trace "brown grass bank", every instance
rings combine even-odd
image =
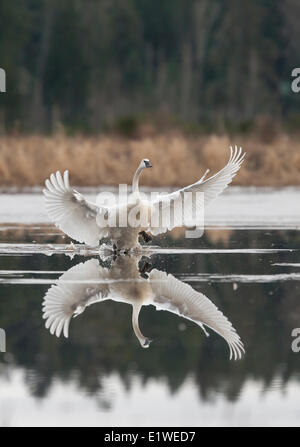
[[[189,137],[174,133],[167,133],[133,140],[109,136],[96,137],[36,136],[0,136],[0,186],[27,186],[42,185],[45,179],[52,171],[69,169],[72,184],[90,186],[130,183],[136,167],[142,158],[149,158],[155,168],[144,173],[142,179],[142,184],[152,186],[179,186],[189,184],[199,179],[207,167],[214,173],[225,164],[229,155],[229,145],[236,144],[243,147],[247,154],[246,159],[240,171],[234,180],[234,185],[257,186],[275,186],[300,185],[300,141],[296,138],[281,134],[271,143],[262,142],[258,138],[242,136],[231,139],[225,136]]]

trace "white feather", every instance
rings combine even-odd
[[[170,274],[155,269],[151,271],[149,278],[154,295],[153,302],[157,309],[169,311],[194,322],[200,326],[206,333],[203,324],[212,329],[224,338],[228,344],[230,352],[230,359],[234,358],[235,360],[242,357],[244,350],[243,344],[239,336],[228,319],[223,314],[215,305],[214,303],[201,293],[196,291],[189,285],[179,280]]]
[[[204,180],[205,175],[197,182],[191,185],[169,194],[161,195],[158,199],[151,203],[151,209],[153,222],[162,222],[162,213],[164,209],[169,208],[170,215],[173,216],[168,227],[156,225],[147,229],[154,235],[156,235],[171,230],[177,226],[183,226],[182,223],[186,225],[193,220],[192,216],[196,209],[198,209],[203,206],[203,202],[201,196],[193,202],[193,207],[183,216],[183,210],[180,212],[184,197],[184,193],[193,193],[202,192],[204,196],[204,205],[206,207],[220,194],[221,194],[232,180],[240,168],[246,154],[242,152],[242,148],[235,147],[235,148],[230,147],[230,157],[228,162],[224,168],[214,175],[206,180]]]
[[[91,259],[84,263],[81,263],[73,267],[63,274],[60,278],[57,285],[53,285],[46,293],[43,303],[43,317],[46,321],[45,325],[47,329],[50,329],[51,335],[55,333],[58,338],[63,331],[65,337],[68,337],[70,321],[73,315],[77,315],[83,312],[86,307],[96,302],[106,300],[108,293],[108,285],[104,282],[101,283],[109,274],[107,269],[101,267],[98,260]]]
[[[244,350],[242,341],[230,322],[206,296],[196,291],[189,285],[164,272],[154,269],[149,275],[149,280],[141,279],[136,256],[127,258],[120,256],[112,265],[110,269],[103,268],[96,259],[91,259],[72,268],[61,276],[57,284],[52,286],[46,294],[43,304],[43,317],[46,321],[46,326],[52,334],[59,336],[63,332],[67,338],[71,318],[83,312],[87,306],[110,299],[119,302],[127,303],[133,306],[153,305],[159,310],[165,310],[176,314],[192,321],[199,325],[207,335],[204,325],[212,329],[224,338],[229,345],[230,353],[230,358],[240,359]]]
[[[138,237],[141,230],[146,230],[156,235],[176,227],[187,226],[194,226],[198,224],[195,220],[195,216],[202,216],[203,207],[211,203],[229,184],[242,164],[245,155],[235,145],[235,149],[230,148],[231,152],[230,159],[225,167],[209,179],[205,180],[206,172],[198,182],[172,193],[163,195],[154,201],[142,200],[138,184],[140,175],[143,169],[149,165],[149,160],[142,160],[133,178],[133,193],[134,200],[107,207],[89,202],[77,191],[70,188],[68,171],[65,171],[63,177],[60,172],[50,175],[50,179],[46,179],[44,193],[46,206],[49,216],[61,230],[74,239],[94,246],[99,244],[100,239],[109,236],[118,249],[130,249],[138,246]],[[146,216],[145,222],[134,221],[134,225],[129,221],[132,214],[136,216],[141,215]],[[192,194],[192,202],[186,207],[185,200],[185,193],[198,193],[204,193],[200,196]],[[127,225],[118,224],[120,216],[128,217]],[[164,220],[165,212],[168,216],[168,222]]]
[[[56,226],[72,238],[80,242],[83,242],[93,246],[98,245],[101,238],[105,237],[107,233],[107,229],[98,227],[96,220],[97,215],[104,210],[94,204],[89,202],[78,192],[70,188],[69,182],[68,171],[64,171],[64,177],[59,171],[55,174],[51,174],[49,179],[45,181],[46,188],[43,190],[47,212],[51,220],[55,222]]]

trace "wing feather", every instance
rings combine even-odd
[[[230,359],[234,358],[235,360],[240,359],[245,351],[241,340],[231,323],[215,305],[214,303],[201,293],[196,291],[189,285],[179,280],[170,274],[155,269],[151,271],[149,278],[154,295],[153,302],[157,309],[169,311],[192,321],[199,325],[205,331],[203,325],[205,325],[213,330],[224,338],[229,346],[230,354]]]
[[[73,267],[61,276],[57,284],[52,286],[45,295],[42,307],[43,311],[43,319],[46,320],[45,325],[47,329],[50,329],[51,334],[56,334],[57,338],[63,333],[66,338],[68,337],[70,320],[73,316],[83,312],[86,307],[96,302],[101,301],[107,298],[109,291],[108,283],[100,282],[108,277],[108,270],[100,266],[98,260],[94,259],[90,259],[84,263],[81,263]]]
[[[56,226],[69,236],[77,241],[86,243],[93,246],[98,245],[100,239],[106,236],[107,229],[101,228],[97,225],[96,217],[99,212],[104,212],[103,208],[98,207],[98,206],[87,201],[80,193],[75,190],[70,188],[68,171],[65,171],[63,177],[59,171],[55,174],[51,174],[49,179],[45,181],[46,188],[43,190],[45,201],[47,211],[50,219],[53,220]]]
[[[164,209],[168,206],[172,217],[170,222],[167,226],[159,225],[152,226],[148,230],[155,235],[171,230],[177,226],[188,226],[193,220],[193,215],[195,215],[195,210],[204,206],[206,207],[220,194],[221,194],[232,180],[240,168],[245,156],[241,149],[236,146],[234,149],[230,146],[230,157],[228,163],[218,172],[207,180],[203,180],[203,177],[197,182],[172,193],[160,196],[157,200],[151,203],[151,218],[152,222],[162,223],[161,215]],[[185,215],[182,214],[182,205],[184,198],[184,193],[203,193],[203,195],[196,195],[192,202],[192,206],[188,211],[184,208]]]

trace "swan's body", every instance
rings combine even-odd
[[[101,239],[109,237],[117,249],[131,249],[137,247],[139,234],[144,231],[157,235],[178,226],[189,226],[189,216],[184,219],[182,215],[176,215],[176,204],[183,200],[184,193],[195,193],[199,192],[204,194],[204,205],[206,206],[222,192],[232,180],[239,169],[244,158],[241,148],[236,148],[231,150],[231,156],[226,166],[212,177],[204,180],[205,175],[197,182],[170,194],[163,195],[152,201],[143,199],[139,191],[139,180],[142,169],[152,167],[148,159],[144,159],[139,166],[133,178],[132,187],[132,195],[128,203],[111,206],[99,205],[89,202],[78,192],[70,187],[68,171],[65,171],[63,177],[59,171],[55,175],[51,174],[50,179],[46,179],[46,186],[44,193],[46,206],[49,216],[62,231],[75,240],[94,246],[98,245]],[[124,227],[118,224],[120,216],[125,213],[128,217],[132,211],[147,217],[144,223],[135,227],[128,225]],[[161,222],[161,211],[168,206],[175,217],[166,227],[161,224],[154,226],[152,221]],[[112,215],[116,216],[117,225],[115,227],[104,224]],[[204,206],[202,201],[195,204],[196,209]]]
[[[206,332],[204,325],[212,329],[224,338],[228,344],[230,351],[230,358],[241,358],[244,348],[239,336],[228,319],[217,308],[208,298],[201,293],[196,291],[189,285],[179,280],[170,274],[154,269],[150,273],[148,279],[141,278],[136,258],[126,257],[118,257],[109,269],[101,267],[97,259],[91,259],[72,268],[61,276],[57,284],[52,286],[45,295],[43,306],[43,317],[46,321],[46,326],[51,332],[59,337],[62,332],[68,337],[70,321],[72,317],[82,313],[89,305],[109,299],[130,304],[133,306],[132,321],[133,329],[142,347],[148,347],[151,340],[143,335],[139,327],[138,319],[140,310],[143,305],[153,305],[159,310],[166,310],[196,323]]]

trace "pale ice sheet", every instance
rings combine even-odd
[[[206,227],[263,228],[271,228],[300,229],[300,187],[273,188],[237,187],[230,187],[220,196],[219,196],[205,212],[205,221]],[[21,194],[0,194],[1,213],[0,214],[0,223],[45,223],[49,222],[45,209],[42,194],[37,192],[33,193],[27,193]],[[84,189],[87,197],[90,200],[96,201],[96,191]],[[78,188],[80,192],[83,189]]]

